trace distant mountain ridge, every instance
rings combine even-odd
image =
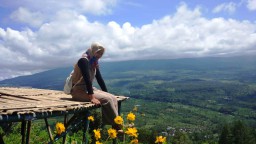
[[[109,92],[115,95],[123,95],[131,98],[122,105],[122,113],[129,113],[135,106],[139,109],[136,113],[136,126],[142,130],[147,132],[153,130],[157,130],[157,132],[161,132],[170,126],[176,129],[186,129],[189,134],[194,138],[199,137],[204,141],[197,139],[197,143],[201,143],[208,139],[215,139],[220,133],[220,126],[237,120],[242,121],[249,125],[254,130],[256,126],[256,57],[227,57],[225,58],[194,58],[180,59],[158,60],[140,60],[116,62],[100,62],[102,76],[105,80],[106,85]],[[0,81],[0,86],[6,86],[29,87],[47,89],[62,90],[66,78],[72,70],[72,66],[64,68],[58,68],[27,76],[22,76],[6,80]]]
[[[100,63],[101,71],[102,74],[105,79],[108,80],[115,77],[115,73],[130,71],[140,71],[145,73],[149,70],[190,70],[209,71],[224,70],[222,69],[229,70],[232,74],[232,69],[239,69],[243,70],[245,69],[256,70],[256,58],[252,57],[225,57],[221,58],[214,57],[210,58],[193,58],[179,59],[157,60],[136,60],[132,61],[110,62],[104,62]],[[0,81],[0,86],[24,86],[29,87],[49,89],[62,90],[66,78],[72,70],[72,67],[66,67],[64,68],[54,69],[34,74],[33,75],[21,76],[14,78]]]

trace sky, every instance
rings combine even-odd
[[[90,45],[94,42],[99,42],[107,49],[101,61],[109,61],[140,60],[147,59],[172,59],[183,58],[216,57],[247,56],[256,54],[256,0],[186,0],[182,1],[174,0],[77,0],[73,1],[67,0],[0,0],[0,80],[31,74],[50,69],[73,66]]]

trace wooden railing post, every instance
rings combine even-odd
[[[22,144],[25,144],[25,140],[26,126],[26,122],[27,121],[23,120],[21,126],[21,130],[22,140]]]
[[[121,103],[123,102],[119,101],[118,102],[118,113],[120,116],[121,112]]]
[[[53,142],[53,136],[52,135],[50,126],[49,126],[47,118],[44,118],[46,126],[49,136],[51,142]]]
[[[90,117],[90,112],[88,111],[86,111],[85,116],[84,122],[83,133],[83,144],[88,144],[88,141],[87,132],[89,128],[89,125],[90,121],[88,119],[89,115]]]
[[[31,124],[32,120],[28,120],[27,130],[26,137],[26,144],[29,144],[30,142],[30,138]]]
[[[64,125],[66,129],[67,125],[67,123],[68,119],[67,121],[68,115],[66,113],[64,116]],[[64,134],[62,143],[65,144],[66,138],[66,134],[65,136]]]

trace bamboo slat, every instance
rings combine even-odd
[[[4,116],[13,115],[33,114],[38,113],[50,113],[60,111],[71,111],[83,109],[88,109],[93,107],[97,107],[95,105],[89,102],[85,102],[73,101],[71,95],[66,94],[61,91],[53,90],[39,89],[24,87],[20,88],[14,87],[0,87],[0,117]],[[118,101],[123,101],[129,98],[128,97],[120,96],[119,96],[117,97]]]

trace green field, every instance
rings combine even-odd
[[[136,123],[140,131],[141,143],[151,143],[153,138],[157,135],[167,131],[167,128],[171,128],[177,132],[181,129],[185,132],[185,136],[193,143],[218,143],[224,126],[227,125],[232,132],[237,127],[236,122],[240,121],[246,129],[246,135],[250,135],[251,143],[256,143],[256,70],[256,59],[252,57],[237,57],[233,58],[207,58],[189,59],[167,60],[134,61],[101,63],[102,74],[105,79],[109,92],[119,95],[129,96],[131,98],[122,104],[122,113],[126,114],[136,106],[138,107]],[[30,76],[21,77],[0,82],[1,86],[29,86],[37,88],[55,89],[61,90],[63,86],[63,81],[72,68],[62,68],[40,73]],[[173,143],[179,138],[172,136],[170,139]],[[231,132],[230,135],[235,136],[235,134]]]

